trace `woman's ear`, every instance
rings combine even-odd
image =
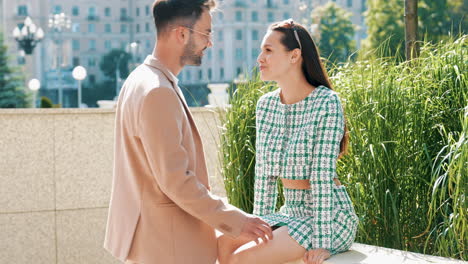
[[[301,57],[301,50],[296,48],[296,49],[293,50],[291,56],[290,61],[291,63],[295,63],[298,62]]]

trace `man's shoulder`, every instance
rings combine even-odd
[[[164,87],[168,87],[166,88],[172,87],[171,83],[165,74],[160,70],[156,68],[148,66],[149,65],[142,64],[133,71],[128,78],[134,83],[138,84],[138,86],[153,88]]]

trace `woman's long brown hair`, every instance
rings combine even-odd
[[[291,19],[272,24],[269,28],[270,30],[284,33],[281,42],[289,52],[297,48],[301,49],[302,59],[302,70],[307,82],[315,87],[317,87],[321,85],[333,90],[333,87],[326,70],[322,63],[318,49],[308,31],[302,25],[295,23]],[[340,151],[339,158],[346,154],[349,142],[349,138],[346,117],[345,119],[344,134],[340,144]]]

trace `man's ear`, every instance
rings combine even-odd
[[[290,60],[291,63],[296,63],[301,57],[301,50],[299,49],[294,49],[292,52]]]
[[[178,27],[174,29],[174,30],[176,34],[176,38],[180,44],[181,43],[187,44],[189,40],[189,36],[187,31],[185,27],[179,26]]]

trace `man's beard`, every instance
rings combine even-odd
[[[188,44],[185,47],[183,53],[181,57],[181,64],[184,65],[190,65],[197,66],[201,65],[203,55],[199,54],[197,54],[195,50],[194,51],[195,45],[193,39],[190,37]]]

